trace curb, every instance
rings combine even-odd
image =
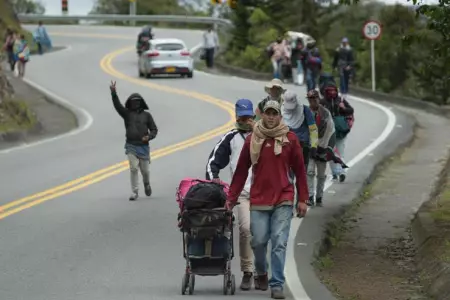
[[[442,245],[445,241],[438,233],[443,231],[437,228],[434,220],[428,210],[431,204],[427,200],[419,209],[412,222],[412,234],[414,242],[418,250],[416,258],[417,262],[417,266],[421,274],[422,280],[428,291],[436,300],[448,300],[450,293],[450,263],[444,262],[438,258],[439,253],[435,253],[434,249],[436,245]],[[446,162],[442,170],[434,190],[430,196],[431,200],[437,197],[447,177],[448,172],[450,172],[450,152]]]

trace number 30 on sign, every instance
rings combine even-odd
[[[376,21],[369,21],[365,23],[363,27],[363,34],[367,40],[375,40],[380,38],[382,31],[382,29],[381,24]]]

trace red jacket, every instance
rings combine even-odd
[[[302,149],[296,136],[292,131],[287,134],[289,142],[283,146],[281,155],[276,156],[274,152],[274,139],[265,140],[262,146],[258,163],[253,166],[252,171],[253,180],[250,191],[250,204],[253,209],[270,209],[283,203],[290,204],[294,203],[295,190],[292,179],[290,175],[290,169],[294,172],[296,180],[296,187],[299,194],[299,198],[301,202],[305,202],[309,197]],[[250,144],[252,133],[247,138],[241,151],[237,166],[231,182],[228,196],[228,200],[233,203],[236,202],[245,184],[251,164],[250,151]]]

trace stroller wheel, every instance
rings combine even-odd
[[[230,282],[228,283],[230,283],[229,287],[230,291],[229,290],[230,295],[234,295],[235,294],[236,286],[235,280],[235,276],[233,273],[230,277]]]
[[[228,281],[229,275],[227,274],[225,274],[223,280],[223,294],[226,295],[228,294]]]
[[[184,274],[182,280],[181,294],[184,295],[185,295],[187,287],[188,287],[189,281],[189,274]]]
[[[189,295],[193,295],[195,286],[195,275],[193,274],[192,273],[189,277],[189,281],[188,285],[189,291]]]

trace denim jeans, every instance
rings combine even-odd
[[[271,267],[272,275],[269,281],[269,285],[271,289],[283,288],[285,281],[285,277],[284,272],[287,246],[292,216],[293,216],[293,205],[280,206],[272,210],[253,210],[250,212],[251,216],[251,226],[252,239],[251,243],[255,259],[255,268],[258,275],[266,274],[268,269],[267,256],[267,248],[269,240],[271,241]]]
[[[344,159],[344,155],[346,142],[346,137],[342,139],[336,139],[336,148],[339,156],[343,159]],[[341,174],[345,174],[346,173],[345,168],[344,170],[340,164],[333,163],[335,162],[330,161],[330,165],[332,172],[333,175],[338,176]]]
[[[306,77],[307,89],[308,91],[312,90],[316,88],[316,77],[313,71],[307,68],[306,73]]]
[[[349,79],[350,75],[350,70],[346,70],[342,69],[340,73],[340,90],[341,94],[348,94]]]
[[[279,79],[281,79],[281,64],[282,60],[280,59],[278,60],[272,60],[273,72],[273,74],[274,78]]]

